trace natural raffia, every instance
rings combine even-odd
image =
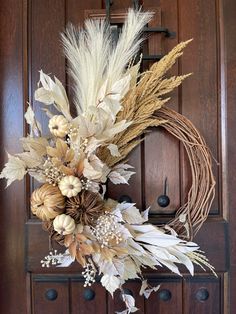
[[[162,108],[156,112],[156,118],[162,120],[167,120],[162,126],[164,128],[171,134],[181,142],[184,147],[190,164],[192,180],[192,184],[189,190],[186,203],[177,210],[175,218],[167,224],[174,229],[183,238],[188,239],[192,239],[196,234],[208,216],[215,194],[215,181],[212,170],[212,160],[210,152],[204,140],[192,123],[184,116],[168,108]]]

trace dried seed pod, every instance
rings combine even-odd
[[[65,198],[61,193],[58,187],[50,185],[51,184],[44,184],[39,188],[34,191],[31,196],[31,209],[32,213],[42,220],[44,221],[48,221],[55,218],[58,215],[64,212],[65,208]]]
[[[77,224],[89,225],[93,225],[97,222],[98,217],[104,213],[104,202],[99,194],[89,191],[84,190],[75,197],[69,198],[66,203],[66,213],[70,215],[74,219]]]

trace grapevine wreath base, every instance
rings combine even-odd
[[[100,276],[101,284],[112,294],[119,288],[127,308],[121,314],[136,312],[135,299],[124,292],[122,286],[127,280],[138,278],[142,281],[140,294],[148,298],[152,291],[157,291],[159,287],[150,287],[142,273],[142,269],[164,267],[179,275],[178,265],[183,264],[193,276],[195,264],[208,267],[214,272],[213,268],[192,238],[207,217],[214,195],[215,182],[212,174],[211,157],[206,144],[192,123],[180,114],[167,108],[166,103],[170,100],[165,96],[181,84],[189,75],[167,77],[166,73],[182,54],[184,49],[190,41],[180,43],[168,54],[146,72],[139,74],[140,61],[134,65],[141,43],[140,34],[143,28],[152,18],[152,12],[135,11],[130,9],[117,43],[113,44],[109,25],[104,20],[86,20],[84,28],[76,28],[70,25],[62,36],[65,54],[68,60],[69,73],[74,81],[74,103],[77,115],[72,117],[66,92],[62,84],[56,77],[52,78],[41,71],[39,84],[34,98],[45,105],[43,109],[49,120],[48,125],[49,133],[43,132],[30,104],[24,117],[30,128],[30,134],[20,139],[24,152],[13,155],[8,154],[8,160],[0,176],[7,179],[7,187],[15,180],[21,180],[27,173],[43,185],[33,191],[31,198],[31,212],[42,220],[43,229],[48,232],[50,238],[65,247],[64,253],[52,252],[41,261],[43,267],[54,265],[67,268],[75,260],[84,267],[85,286],[90,285],[95,281],[96,274]],[[142,141],[141,135],[150,127],[156,127],[160,125],[180,141],[186,150],[190,165],[192,177],[192,185],[188,194],[187,203],[177,211],[176,217],[165,226],[157,227],[148,222],[148,209],[142,212],[132,203],[119,203],[114,200],[105,198],[106,184],[109,179],[114,184],[127,184],[134,171],[133,167],[127,163],[129,153]]]

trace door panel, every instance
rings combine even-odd
[[[236,4],[234,0],[212,0],[206,1],[196,0],[142,0],[143,8],[155,10],[156,14],[152,26],[163,26],[176,33],[175,38],[168,38],[160,34],[149,35],[144,48],[145,54],[165,54],[180,41],[194,38],[181,59],[170,72],[175,75],[191,72],[195,74],[186,80],[181,87],[172,94],[168,106],[185,115],[192,121],[204,136],[214,158],[213,166],[217,184],[216,195],[208,220],[198,234],[196,240],[214,265],[218,275],[218,279],[196,267],[196,277],[190,278],[186,273],[182,278],[174,276],[163,269],[153,272],[146,271],[146,275],[154,286],[162,282],[159,292],[153,295],[147,300],[139,296],[140,282],[132,281],[126,284],[127,291],[135,296],[140,313],[152,314],[157,313],[234,313],[236,309],[236,300],[232,297],[229,302],[230,292],[227,288],[235,286],[236,262],[235,235],[236,223],[234,207],[236,202],[234,190],[235,183],[235,150],[236,112],[235,108],[236,90],[234,77],[236,73],[236,42],[234,37]],[[45,131],[47,122],[33,95],[38,82],[40,69],[57,76],[67,88],[71,100],[72,92],[68,87],[71,83],[66,71],[66,62],[59,43],[59,34],[69,21],[75,24],[83,23],[85,17],[105,13],[105,1],[99,0],[75,1],[58,0],[52,1],[40,0],[2,0],[1,4],[0,17],[0,38],[1,102],[0,119],[2,152],[0,158],[2,166],[5,159],[4,147],[10,153],[15,153],[20,150],[17,138],[27,133],[23,118],[27,100],[32,103]],[[81,269],[76,263],[67,269],[60,268],[42,269],[40,262],[43,257],[48,254],[48,236],[41,228],[41,223],[31,215],[29,205],[29,196],[37,184],[27,178],[25,182],[15,183],[6,191],[1,181],[1,208],[0,215],[2,223],[0,246],[2,254],[0,264],[3,275],[0,287],[0,305],[2,313],[64,313],[90,313],[109,314],[125,309],[118,292],[113,300],[97,282],[91,289],[84,289],[81,274]],[[129,162],[135,167],[136,173],[128,186],[109,187],[109,195],[117,199],[127,194],[142,210],[151,205],[151,222],[156,224],[166,222],[173,217],[177,208],[184,203],[191,181],[188,163],[183,148],[176,139],[160,128],[145,136],[143,143],[130,155]],[[122,21],[126,8],[132,5],[132,1],[124,0],[114,0],[111,9],[111,18],[113,22]],[[157,197],[163,193],[164,178],[167,178],[170,204],[167,208],[161,208],[157,203]],[[148,62],[144,62],[143,68],[147,67]],[[60,250],[60,245],[54,247]]]

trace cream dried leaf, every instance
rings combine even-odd
[[[43,165],[44,160],[43,162],[42,156],[38,155],[37,152],[31,149],[30,150],[29,152],[25,152],[17,154],[16,156],[18,157],[26,164],[27,168],[35,168],[41,165]]]
[[[30,135],[32,138],[34,133],[36,136],[40,136],[42,133],[42,128],[40,123],[36,120],[34,112],[30,104],[29,104],[26,112],[24,116],[26,120],[26,121],[30,126]]]
[[[121,103],[121,100],[127,92],[129,88],[131,76],[127,75],[113,84],[111,88],[107,90],[107,80],[104,84],[101,89],[98,98],[99,96],[99,102],[98,106],[108,113],[112,118],[113,121],[115,121],[117,113],[122,109]]]
[[[128,182],[130,178],[135,172],[127,170],[128,169],[133,167],[127,164],[120,164],[116,166],[115,166],[108,176],[112,183],[117,184],[128,184]]]
[[[123,220],[130,224],[142,224],[146,221],[142,216],[139,210],[134,206],[136,204],[126,203],[121,203],[123,204],[119,204],[118,206],[122,214]]]
[[[135,300],[133,296],[125,294],[124,292],[122,295],[122,298],[126,305],[127,309],[122,312],[115,312],[118,314],[127,314],[132,313],[138,311],[138,309],[139,308],[135,307]]]
[[[121,155],[118,149],[118,146],[114,144],[109,144],[107,147],[109,150],[112,156],[118,157],[121,156]]]
[[[40,183],[46,183],[46,176],[45,176],[43,171],[41,170],[34,171],[30,170],[29,169],[28,174],[32,177],[37,181]]]
[[[102,183],[106,182],[108,173],[109,173],[110,169],[103,163],[101,161],[96,155],[91,155],[88,160],[87,157],[84,161],[84,165],[83,174],[87,179],[102,182]]]
[[[138,274],[137,273],[138,269],[139,270],[136,266],[134,262],[129,258],[127,258],[124,262],[124,273],[122,279],[126,280],[131,279],[139,278]]]
[[[54,105],[58,111],[62,113],[66,118],[69,122],[72,118],[70,114],[69,103],[66,93],[66,92],[61,82],[55,77],[54,76],[55,82],[47,75],[41,70],[40,73],[40,82],[42,86],[35,91],[35,100],[45,103],[47,105],[54,104]]]
[[[8,161],[5,165],[0,175],[0,178],[3,178],[7,179],[7,187],[13,182],[16,180],[22,180],[24,176],[27,172],[26,169],[26,165],[24,161],[23,161],[18,157],[13,156],[8,153]]]
[[[154,287],[150,287],[147,282],[147,280],[143,280],[142,283],[142,284],[139,294],[140,296],[144,295],[145,298],[148,299],[151,293],[154,292],[158,291],[160,287],[160,285]]]
[[[48,146],[48,142],[46,138],[41,137],[37,138],[33,138],[28,136],[29,137],[24,137],[20,139],[20,140],[25,151],[29,151],[32,150],[36,151],[37,154],[41,156],[46,155],[46,147]]]
[[[111,276],[106,274],[102,276],[101,281],[102,286],[104,286],[107,291],[109,291],[112,296],[116,289],[117,290],[119,288],[120,284],[120,279],[115,276],[111,275]]]

